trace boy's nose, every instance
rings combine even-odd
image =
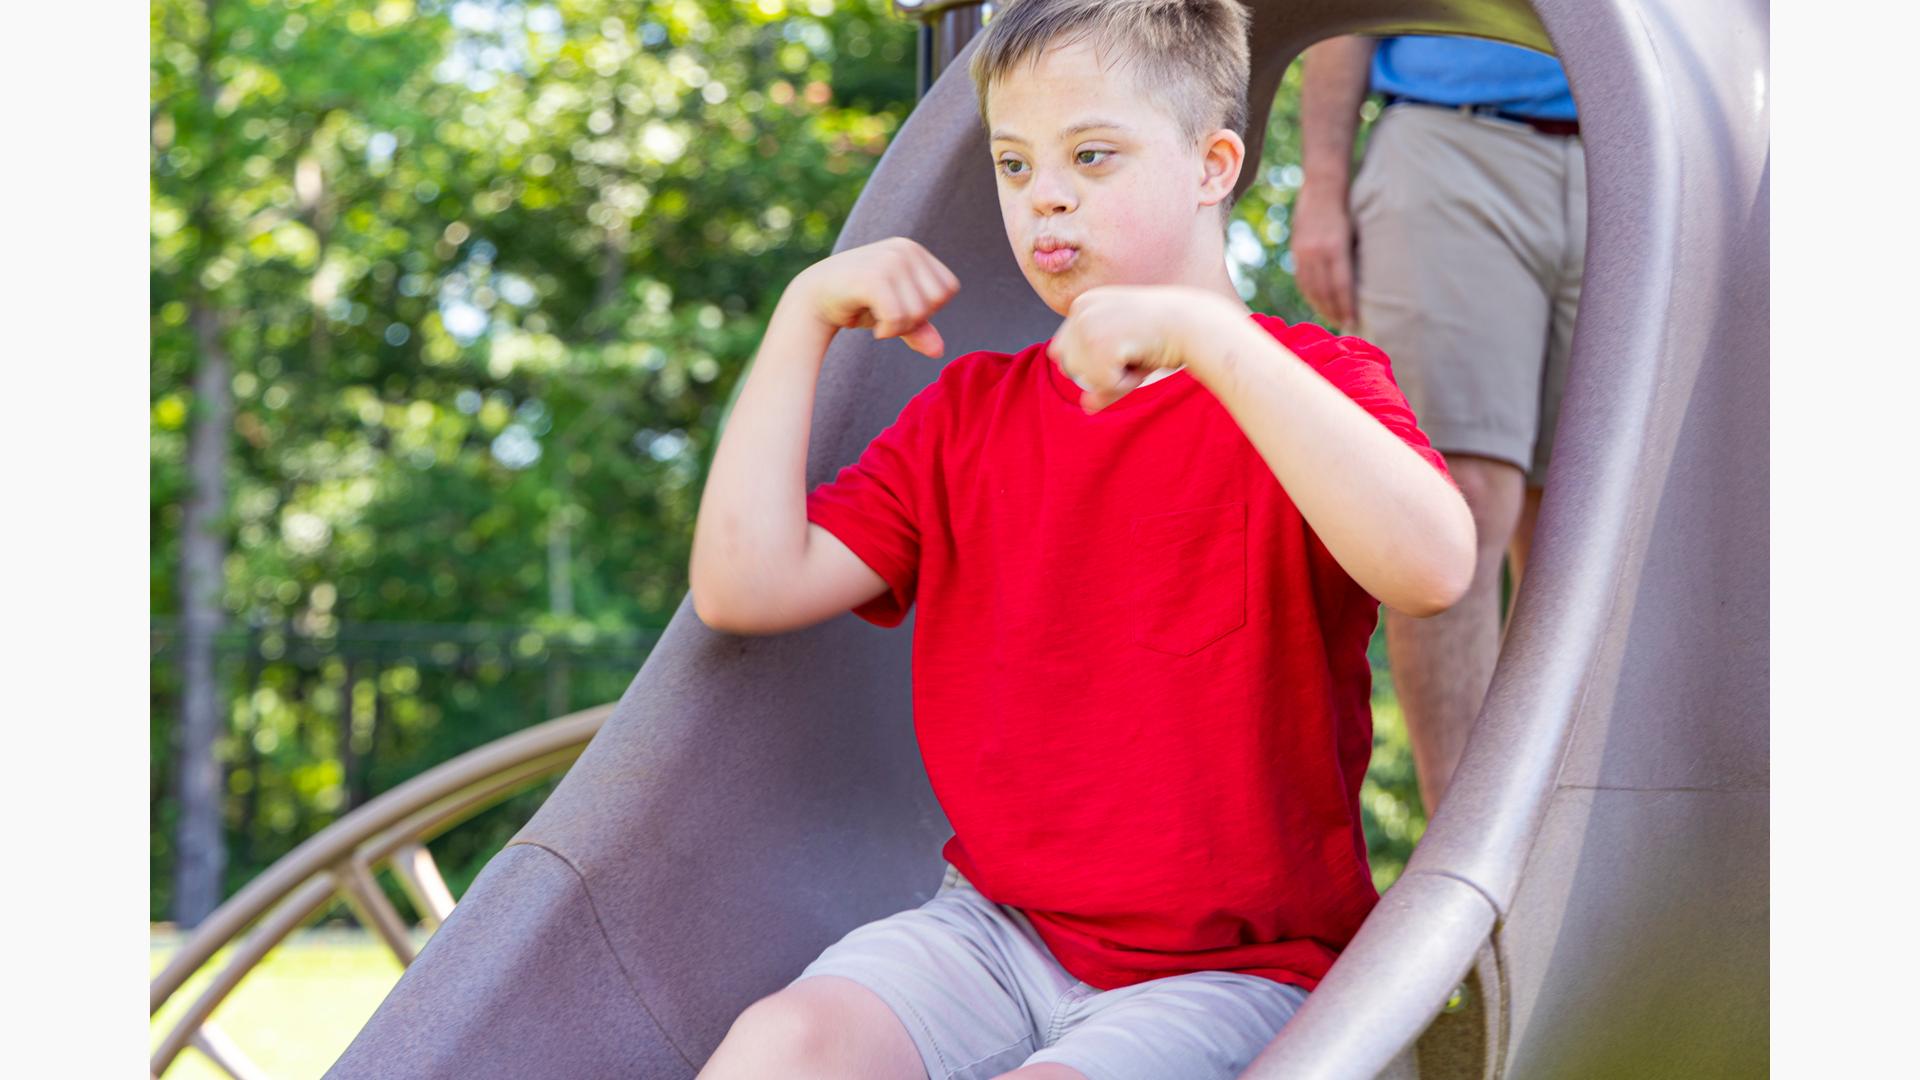
[[[1047,175],[1036,176],[1030,191],[1035,209],[1041,213],[1048,214],[1062,212],[1070,209],[1075,205],[1076,199],[1070,185],[1059,179],[1049,179]]]

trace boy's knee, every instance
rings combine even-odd
[[[993,1080],[1089,1080],[1084,1074],[1069,1066],[1056,1063],[1041,1063],[1019,1068],[999,1075]]]
[[[789,988],[757,1000],[738,1015],[698,1080],[747,1080],[776,1075],[800,1078],[829,1076],[832,1069],[831,1014],[816,997]]]

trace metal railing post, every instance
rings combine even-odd
[[[984,0],[894,0],[894,11],[918,23],[916,57],[916,101],[923,98],[948,65],[982,27],[986,18],[991,15],[993,4]]]

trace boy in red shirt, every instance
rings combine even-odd
[[[930,319],[961,285],[929,251],[901,237],[839,253],[803,271],[783,295],[717,450],[696,527],[690,579],[698,616],[715,629],[759,635],[802,628],[849,609],[879,626],[897,626],[915,603],[914,725],[933,790],[954,829],[940,890],[923,906],[853,929],[782,990],[747,1008],[699,1075],[1102,1080],[1234,1077],[1294,1013],[1376,902],[1357,801],[1371,748],[1369,641],[1381,602],[1417,617],[1441,612],[1464,592],[1473,569],[1473,520],[1374,346],[1248,310],[1224,269],[1223,225],[1245,149],[1246,13],[1234,0],[1018,0],[990,22],[973,60],[1009,240],[1030,283],[1065,320],[1052,339],[1014,352],[959,356],[833,482],[803,490],[813,383],[834,332],[863,325],[937,358],[944,346]]]

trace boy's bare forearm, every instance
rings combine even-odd
[[[1351,35],[1326,40],[1310,48],[1303,57],[1301,109],[1302,166],[1309,179],[1343,191],[1348,183],[1359,120],[1358,110],[1368,91],[1370,67],[1377,40],[1370,37]]]
[[[710,616],[764,592],[762,585],[790,572],[804,557],[807,537],[805,470],[816,383],[826,351],[838,329],[824,324],[791,285],[777,306],[717,445],[696,518],[689,577],[696,599]]]
[[[1398,437],[1264,330],[1239,318],[1221,318],[1199,328],[1186,353],[1197,375],[1229,411],[1328,550],[1356,582],[1388,606],[1415,616],[1432,615],[1449,606],[1465,591],[1473,570],[1474,525],[1468,508],[1456,488]]]

